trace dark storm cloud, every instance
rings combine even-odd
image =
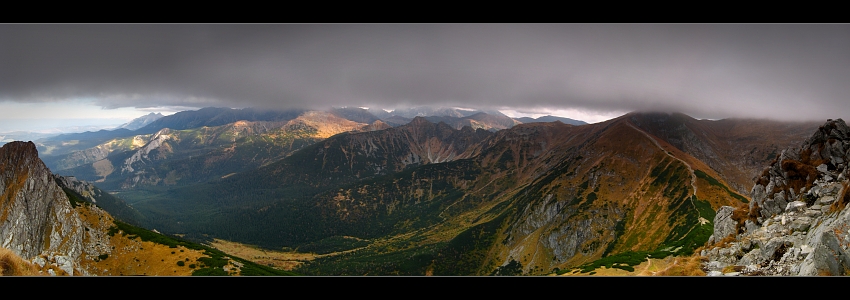
[[[850,25],[802,25],[502,24],[430,24],[276,25],[254,24],[250,25],[0,25],[0,99],[29,102],[91,97],[105,108],[169,106],[293,107],[342,105],[391,107],[428,104],[525,109],[576,108],[592,111],[670,110],[708,118],[739,116],[791,119],[849,117],[847,101],[850,97]]]

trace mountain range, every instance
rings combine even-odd
[[[293,271],[313,275],[541,275],[608,268],[633,269],[635,259],[700,256],[716,229],[721,208],[765,205],[752,191],[753,183],[765,182],[764,168],[783,159],[787,149],[799,146],[825,125],[820,122],[785,122],[749,119],[698,120],[680,113],[633,112],[604,122],[590,124],[568,119],[512,119],[497,112],[422,107],[395,111],[342,107],[325,111],[295,110],[274,112],[251,109],[208,108],[161,117],[140,128],[63,135],[36,142],[46,165],[61,175],[56,180],[79,195],[98,195],[109,200],[89,201],[126,223],[203,243],[222,239],[274,249],[316,254],[316,258],[302,264]],[[29,259],[42,248],[34,246],[20,256]],[[32,150],[10,147],[9,153],[34,152],[35,143]]]

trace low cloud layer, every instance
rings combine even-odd
[[[297,107],[358,106],[397,107],[423,104],[536,111],[551,109],[575,109],[594,112],[649,110],[680,111],[700,118],[752,117],[792,120],[850,117],[850,25],[782,25],[760,24],[733,25],[651,24],[400,24],[158,25],[7,25],[0,26],[0,101],[49,102],[85,98],[105,108],[179,106],[194,107],[213,106],[287,108]]]

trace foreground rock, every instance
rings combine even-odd
[[[55,182],[52,174],[38,157],[35,145],[31,142],[11,142],[0,148],[0,219],[0,247],[8,249],[24,259],[31,259],[41,256],[40,262],[57,264],[69,274],[73,274],[74,264],[83,253],[84,228],[80,219],[73,209],[65,193]]]
[[[752,200],[748,207],[724,207],[719,210],[715,219],[714,235],[709,239],[710,247],[700,252],[709,259],[703,266],[709,276],[768,275],[793,276],[847,275],[850,268],[850,212],[845,205],[850,201],[847,162],[850,157],[850,129],[842,119],[828,121],[798,148],[785,150],[758,179],[752,190]]]

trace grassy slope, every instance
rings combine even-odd
[[[297,275],[291,272],[278,270],[251,262],[238,257],[228,255],[211,247],[183,240],[177,237],[169,236],[131,225],[114,219],[107,213],[90,203],[83,201],[75,195],[66,191],[72,204],[86,227],[86,244],[97,243],[96,247],[101,245],[102,238],[108,240],[109,249],[99,248],[101,253],[81,256],[81,265],[92,275],[110,276],[131,275],[170,276],[191,275],[259,275],[268,276]]]

